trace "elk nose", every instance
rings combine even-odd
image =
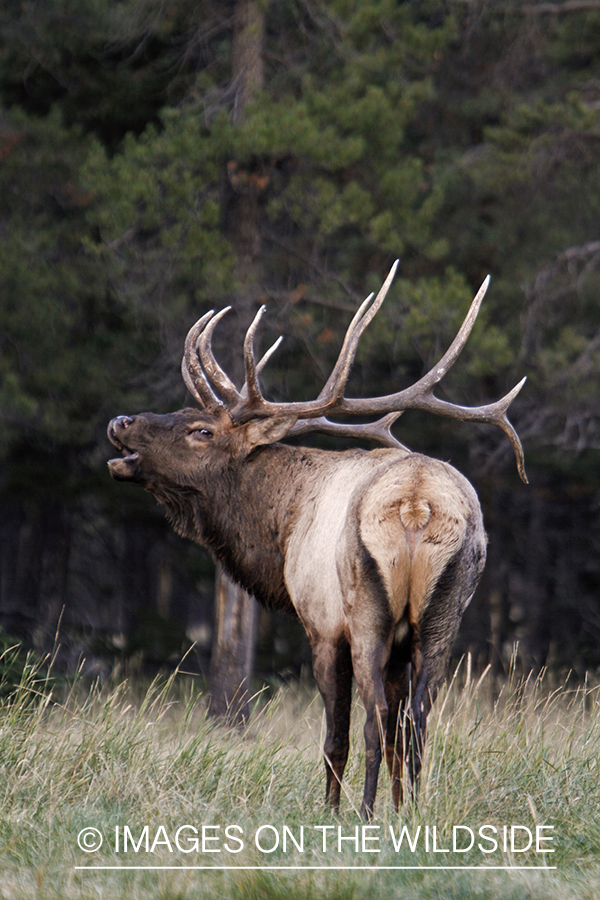
[[[115,423],[124,429],[128,428],[133,422],[133,418],[126,416],[122,415],[115,418]]]

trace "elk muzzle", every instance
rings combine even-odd
[[[117,480],[135,480],[138,470],[139,453],[128,445],[128,431],[135,421],[135,417],[119,416],[110,421],[107,431],[108,437],[112,444],[122,453],[122,457],[109,460],[108,464],[111,475]]]

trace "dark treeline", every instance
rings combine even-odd
[[[525,374],[529,379],[511,414],[525,447],[530,486],[520,485],[508,443],[497,430],[407,414],[394,429],[407,446],[451,461],[472,480],[481,498],[490,541],[488,569],[463,625],[456,650],[503,671],[518,640],[524,665],[584,671],[600,667],[600,463],[600,3],[517,3],[506,0],[360,0],[230,0],[122,0],[49,0],[0,4],[0,625],[42,650],[53,647],[57,630],[66,667],[85,655],[90,668],[108,669],[116,656],[136,657],[156,667],[198,642],[188,664],[207,672],[212,626],[213,567],[206,554],[172,535],[153,499],[108,478],[106,424],[113,415],[149,408],[161,413],[189,403],[179,371],[184,335],[202,311],[233,304],[215,339],[217,355],[239,379],[242,335],[260,303],[269,304],[263,344],[283,333],[286,341],[265,372],[266,390],[281,400],[316,396],[336,357],[346,325],[360,300],[379,285],[395,257],[402,259],[401,275],[361,346],[349,393],[385,394],[415,381],[447,347],[484,275],[492,273],[492,285],[468,347],[438,393],[456,402],[477,406],[500,396]],[[308,657],[299,626],[261,614],[258,663],[261,674],[300,672]]]

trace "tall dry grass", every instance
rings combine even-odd
[[[550,689],[544,678],[521,680],[513,674],[499,692],[487,675],[475,681],[464,664],[438,699],[432,714],[419,803],[394,814],[390,804],[387,772],[381,774],[375,820],[364,830],[358,816],[363,780],[362,709],[355,703],[351,750],[340,815],[333,817],[323,802],[324,774],[321,753],[324,731],[321,703],[311,687],[286,688],[265,702],[260,695],[246,732],[217,726],[206,717],[204,701],[191,680],[177,673],[146,688],[124,682],[106,688],[76,680],[69,688],[55,687],[35,664],[26,667],[20,685],[0,710],[0,898],[164,898],[333,898],[393,897],[582,899],[600,897],[600,731],[598,693],[588,685]],[[520,851],[537,825],[546,841],[540,846],[550,852]],[[476,837],[472,850],[462,852],[470,830]],[[91,841],[98,836],[102,836],[102,848],[90,853]],[[499,847],[492,850],[484,836],[496,835]],[[459,826],[457,851],[452,847],[453,826]],[[517,826],[515,847],[510,847],[510,826]],[[404,825],[402,847],[394,849]]]

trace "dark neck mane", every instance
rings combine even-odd
[[[307,465],[308,459],[304,449],[275,444],[256,451],[240,466],[231,461],[218,473],[212,471],[210,479],[204,477],[197,485],[148,487],[166,510],[169,521],[178,533],[208,548],[230,576],[263,604],[281,611],[294,612],[284,580],[285,543],[295,494],[293,472],[297,465]]]

